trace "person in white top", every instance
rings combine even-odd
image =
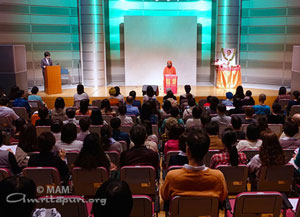
[[[14,110],[8,107],[7,107],[9,100],[9,98],[5,96],[2,96],[0,99],[0,117],[4,117],[8,118],[8,120],[12,122],[13,121],[19,118],[19,117],[14,111]]]
[[[143,101],[144,103],[150,100],[156,100],[156,99],[155,93],[152,86],[148,86],[147,89],[146,93],[143,97]]]
[[[259,129],[257,125],[253,124],[250,124],[247,128],[247,133],[246,131],[247,139],[248,140],[243,140],[239,141],[239,142],[236,147],[238,151],[249,150],[258,150],[259,148],[262,144],[262,140],[259,139],[260,135]]]
[[[131,126],[133,125],[133,121],[131,117],[125,115],[127,111],[127,107],[124,105],[123,105],[118,108],[119,114],[118,118],[121,120],[121,125],[131,125]]]
[[[84,86],[82,84],[78,84],[80,85],[77,85],[77,93],[74,94],[74,102],[83,100],[84,99],[89,99],[89,98],[88,94],[84,92]]]
[[[89,134],[90,134],[89,129],[90,125],[90,121],[89,118],[84,118],[79,121],[80,130],[81,130],[77,135],[77,140],[82,141],[84,141],[85,137]]]
[[[124,96],[120,93],[120,89],[119,86],[116,86],[114,87],[116,91],[115,98],[117,98],[119,101],[120,102],[124,104],[125,103]]]
[[[202,110],[200,107],[194,107],[192,111],[192,115],[193,117],[188,119],[186,122],[186,128],[191,128],[193,127],[198,128],[202,128],[201,118]]]
[[[76,125],[71,123],[68,123],[63,126],[61,134],[61,141],[57,141],[55,145],[58,150],[58,151],[62,149],[66,151],[80,151],[82,148],[83,142],[81,141],[76,140],[77,138],[77,132]]]
[[[192,117],[192,113],[193,109],[196,105],[195,99],[193,98],[189,98],[188,101],[188,107],[184,110],[183,115],[183,119],[186,120]]]
[[[63,124],[72,123],[76,125],[80,124],[79,123],[79,122],[80,121],[76,120],[75,115],[75,109],[73,108],[67,108],[66,110],[66,114],[68,118],[68,120],[63,121]]]

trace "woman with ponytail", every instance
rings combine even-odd
[[[246,164],[247,160],[246,155],[242,152],[238,152],[236,148],[237,138],[237,136],[234,130],[230,128],[228,128],[224,130],[222,137],[222,143],[224,144],[225,148],[223,152],[212,155],[210,168],[213,169],[217,167],[219,165],[226,165],[237,166],[240,164]]]
[[[101,128],[101,141],[104,151],[118,151],[120,153],[122,152],[122,148],[121,144],[112,138],[111,130],[109,126],[107,125],[103,125]]]

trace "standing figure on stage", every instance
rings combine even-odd
[[[44,54],[44,57],[41,61],[41,65],[43,76],[44,82],[45,84],[45,68],[48,66],[52,66],[53,64],[51,59],[50,58],[50,54],[47,50]]]
[[[164,69],[163,75],[164,73],[164,75],[168,75],[172,74],[176,75],[176,70],[174,66],[172,66],[172,61],[167,61],[167,65]]]

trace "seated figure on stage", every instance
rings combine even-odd
[[[176,75],[176,70],[174,66],[172,66],[172,61],[168,60],[170,61],[167,61],[167,65],[164,69],[163,75],[164,73],[164,75],[168,75],[172,74]]]
[[[236,64],[236,50],[235,48],[227,49],[223,48],[221,49],[222,53],[222,60],[223,64],[231,66],[235,66]]]

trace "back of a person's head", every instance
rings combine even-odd
[[[279,95],[286,95],[286,88],[283,86],[279,88],[278,96]]]
[[[186,142],[190,153],[190,157],[195,161],[199,163],[201,163],[204,157],[208,151],[210,143],[210,139],[209,139],[208,135],[201,132],[191,131],[188,135],[187,140]]]
[[[81,120],[80,118],[79,124],[81,131],[84,132],[88,131],[88,130],[90,126],[90,119],[88,118],[82,118]]]
[[[82,99],[80,102],[80,111],[82,114],[86,114],[88,110],[89,103],[89,99]]]
[[[211,116],[206,113],[203,113],[200,118],[201,120],[202,125],[205,126],[209,123],[211,122]]]
[[[13,100],[17,98],[17,92],[20,90],[18,86],[13,86],[10,91],[9,98],[11,100]]]
[[[170,113],[172,117],[177,118],[179,114],[179,110],[178,107],[172,107]]]
[[[268,120],[266,116],[259,116],[257,120],[258,125],[259,129],[259,132],[262,132],[268,129]]]
[[[192,98],[188,98],[188,105],[191,107],[196,106],[196,102],[194,98],[190,97]]]
[[[298,124],[299,127],[300,125],[300,114],[298,113],[297,113],[292,116],[292,120]]]
[[[244,111],[246,116],[248,117],[252,117],[254,113],[255,112],[253,107],[245,107]]]
[[[144,126],[146,130],[147,136],[149,136],[153,134],[152,128],[152,124],[151,124],[150,120],[147,120],[143,121],[143,126]]]
[[[73,108],[67,108],[66,110],[66,114],[69,119],[75,118],[75,109]]]
[[[201,117],[202,111],[201,107],[197,106],[193,108],[192,113],[193,118],[198,119],[202,118]]]
[[[129,94],[129,96],[132,96],[134,100],[136,97],[136,92],[134,91],[130,91]]]
[[[232,116],[231,118],[231,122],[233,129],[238,130],[240,130],[242,123],[242,121],[240,117],[236,116]]]
[[[210,101],[210,109],[215,110],[216,110],[217,106],[219,103],[219,99],[217,97],[213,96]]]
[[[82,84],[78,84],[77,87],[77,94],[82,95],[80,94],[84,93],[84,86]]]
[[[40,150],[40,152],[51,152],[54,146],[56,141],[55,138],[53,134],[49,132],[46,132],[42,133],[42,134],[38,136],[37,140],[38,146]]]
[[[187,94],[191,92],[191,86],[189,85],[185,85],[184,87],[185,91]]]
[[[259,95],[259,102],[265,102],[266,98],[266,95],[263,93]]]
[[[75,140],[76,140],[77,136],[77,129],[75,124],[71,123],[68,123],[64,125],[62,129],[61,136],[61,141],[65,143],[70,144]]]
[[[119,118],[115,117],[116,118],[112,118],[110,121],[110,125],[112,128],[113,129],[118,129],[121,125],[121,120]]]
[[[299,128],[297,123],[293,121],[290,120],[288,121],[284,124],[283,130],[286,135],[290,137],[292,137],[296,135],[299,131]]]
[[[243,87],[242,86],[238,86],[236,89],[236,91],[235,95],[238,95],[239,97],[243,97],[244,93]]]
[[[237,166],[238,164],[239,157],[238,152],[236,148],[237,136],[236,132],[235,132],[230,128],[228,128],[224,130],[222,137],[222,141],[229,153],[230,159],[230,164],[233,166]]]
[[[231,92],[227,92],[226,94],[226,98],[231,100],[233,97],[233,93]]]
[[[162,107],[165,112],[169,113],[171,111],[172,107],[172,105],[170,101],[168,100],[164,100],[163,105]]]
[[[217,122],[213,121],[209,123],[208,123],[205,128],[207,133],[210,135],[218,135],[219,133],[219,126]]]
[[[132,96],[128,96],[126,99],[126,103],[130,105],[133,103],[134,98]]]
[[[115,88],[116,92],[116,96],[120,95],[121,94],[120,91],[120,87],[118,86],[113,87]]]
[[[37,140],[36,133],[36,128],[34,125],[30,124],[26,124],[21,128],[19,136],[19,147],[23,149],[23,151],[28,152],[30,152],[36,149]]]
[[[6,96],[1,96],[0,99],[0,105],[3,106],[7,106],[9,102],[9,98]]]
[[[116,89],[113,87],[112,86],[109,90],[110,97],[111,96],[116,96]]]
[[[184,131],[184,127],[182,125],[176,124],[174,125],[173,125],[168,133],[168,137],[169,139],[178,140],[180,136]]]
[[[1,216],[21,217],[31,217],[33,211],[35,207],[35,202],[25,202],[29,200],[34,201],[36,197],[36,186],[34,182],[30,179],[26,177],[22,176],[11,176],[4,179],[0,182],[0,210]]]
[[[38,109],[38,115],[40,118],[41,119],[46,119],[49,113],[49,112],[47,107],[42,107]]]
[[[275,103],[272,105],[272,109],[275,114],[280,114],[281,112],[281,105],[277,103]]]
[[[293,91],[293,93],[292,93],[294,98],[297,99],[299,99],[299,95],[300,95],[299,91],[295,90],[297,91]]]
[[[102,125],[103,123],[103,119],[101,111],[99,108],[94,108],[93,107],[92,112],[90,117],[91,125]]]
[[[62,121],[58,119],[55,119],[51,121],[51,132],[56,133],[60,133],[62,129],[63,125],[63,122]]]
[[[145,127],[142,125],[136,125],[132,127],[130,131],[130,137],[132,141],[135,145],[135,146],[139,146],[144,145],[147,135]]]
[[[102,184],[100,188],[96,191],[95,198],[96,202],[93,203],[93,211],[95,217],[103,217],[101,216],[110,217],[129,217],[133,206],[132,194],[128,185],[126,182],[114,179],[110,179]]]
[[[24,96],[24,90],[19,90],[17,93],[17,97],[20,98]]]
[[[222,114],[224,114],[226,111],[226,106],[223,104],[218,104],[217,107],[217,111]]]
[[[252,95],[252,91],[251,90],[247,90],[245,95],[249,97],[253,96]]]
[[[152,86],[147,86],[147,88],[146,92],[149,97],[153,97],[154,95],[154,91]]]
[[[108,99],[103,99],[105,100],[102,100],[100,109],[101,108],[102,109],[111,110],[110,103]]]
[[[16,119],[14,123],[16,128],[16,130],[14,131],[18,132],[23,128],[26,123],[26,122],[23,118],[19,118],[17,119]]]
[[[188,134],[189,133],[185,132],[184,133],[180,135],[179,140],[179,150],[185,153],[186,153],[186,145]]]
[[[110,127],[107,125],[103,125],[101,128],[100,132],[101,136],[101,140],[103,147],[103,148],[106,152],[109,148],[111,144],[110,137],[111,139],[111,135],[112,136]]]
[[[57,97],[55,101],[55,108],[58,109],[63,109],[65,106],[65,102],[63,98],[61,97]]]
[[[118,111],[120,115],[125,115],[127,111],[127,107],[125,105],[121,105],[120,107],[119,105]]]
[[[37,86],[33,86],[31,90],[32,95],[33,94],[37,94],[39,90]]]
[[[211,103],[212,97],[210,94],[209,97],[208,95],[206,99],[207,103]]]
[[[260,134],[259,127],[255,124],[251,124],[249,125],[248,126],[246,132],[247,139],[249,140],[256,141],[258,138],[259,140]]]

